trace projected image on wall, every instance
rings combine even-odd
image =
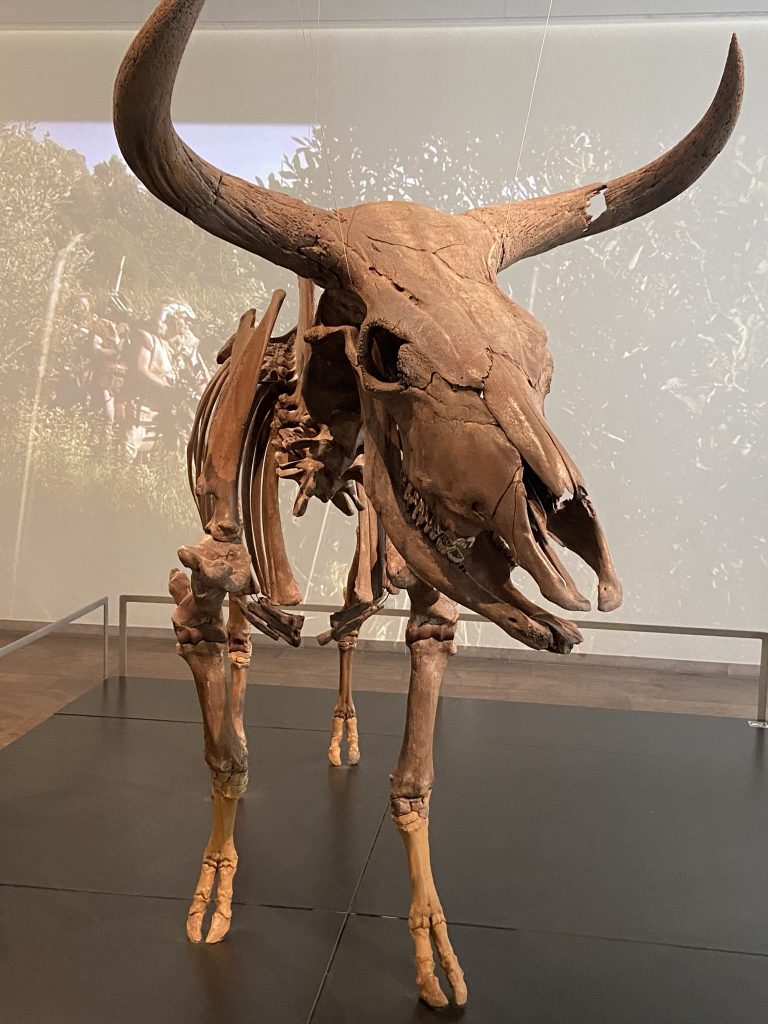
[[[66,500],[68,513],[130,533],[165,530],[175,540],[195,535],[194,510],[187,492],[184,449],[198,398],[214,368],[216,355],[249,307],[263,310],[274,288],[287,289],[283,327],[293,323],[296,290],[290,274],[206,234],[153,199],[123,165],[109,123],[8,123],[0,129],[0,274],[0,395],[5,421],[0,480],[15,509],[4,544],[14,566],[24,538],[45,536],[45,503]],[[712,174],[671,208],[643,219],[624,233],[599,238],[517,265],[501,282],[548,327],[556,365],[553,387],[560,393],[549,414],[556,433],[589,469],[589,481],[608,523],[638,615],[654,615],[659,598],[658,575],[675,574],[666,620],[695,617],[704,603],[702,580],[732,602],[731,582],[765,570],[765,544],[756,528],[765,416],[764,296],[754,284],[766,275],[765,253],[749,242],[763,229],[766,154],[758,139],[735,136],[728,153],[729,173]],[[403,147],[374,124],[353,125],[328,136],[304,124],[181,124],[180,133],[195,150],[230,172],[324,207],[398,198],[458,212],[474,206],[537,195],[599,180],[608,168],[639,166],[655,154],[650,140],[641,138],[617,160],[610,145],[584,126],[541,125],[529,141],[518,179],[511,174],[518,145],[505,132],[430,134]],[[314,597],[339,597],[352,535],[338,513],[315,508],[289,538],[297,576]],[[717,535],[723,555],[702,555],[700,539]],[[711,256],[717,238],[728,241],[728,265]],[[34,485],[38,522],[27,515],[29,492]],[[627,480],[630,472],[644,484],[642,493]]]
[[[137,182],[118,157],[111,124],[5,125],[0,136],[0,177],[6,209],[1,247],[5,254],[1,352],[5,401],[14,406],[19,439],[24,439],[33,401],[37,403],[38,431],[56,434],[58,443],[73,441],[67,455],[78,449],[83,462],[111,459],[117,472],[121,460],[150,465],[183,448],[198,397],[210,377],[216,354],[240,314],[265,294],[249,256],[207,238],[178,217],[170,216]],[[242,175],[254,178],[279,168],[304,126],[185,126],[187,136],[222,151]]]

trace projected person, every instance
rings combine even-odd
[[[90,296],[83,294],[75,297],[65,323],[65,330],[61,345],[57,352],[58,357],[54,367],[52,384],[55,404],[67,409],[79,404],[87,407],[90,403],[93,368],[92,361],[92,330],[95,317]]]
[[[123,390],[127,371],[127,366],[123,357],[125,338],[120,332],[115,322],[94,315],[90,328],[90,345],[91,365],[90,378],[92,399],[95,407],[100,412],[104,422],[111,426],[115,423],[118,398]]]
[[[134,459],[141,453],[151,450],[159,437],[173,433],[174,403],[179,380],[171,348],[165,338],[165,319],[162,306],[151,331],[145,327],[133,326],[130,332],[128,375],[129,396],[126,405],[126,415],[124,433],[124,446],[129,457]]]
[[[193,391],[196,397],[200,396],[212,375],[200,354],[200,340],[193,330],[193,325],[197,318],[196,314],[189,304],[179,301],[169,300],[163,307],[160,324],[160,331],[172,352],[179,380]]]

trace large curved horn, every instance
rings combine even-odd
[[[706,114],[691,132],[673,148],[654,161],[637,170],[606,183],[597,183],[552,195],[468,211],[464,216],[480,218],[489,226],[494,237],[491,250],[492,262],[499,271],[524,258],[544,252],[558,245],[601,232],[646,214],[677,196],[697,180],[720,152],[730,136],[740,111],[744,83],[743,58],[737,39],[734,34],[719,88]],[[591,200],[601,192],[605,200],[606,210],[593,216],[589,208]]]
[[[173,89],[180,62],[205,0],[162,0],[130,46],[118,73],[114,94],[114,127],[123,157],[137,176],[157,198],[212,234],[324,285],[338,283],[338,269],[342,256],[341,229],[336,215],[222,172],[194,153],[179,137],[173,127],[170,110]]]

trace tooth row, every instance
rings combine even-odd
[[[448,529],[443,526],[435,514],[427,505],[412,483],[402,474],[402,489],[403,499],[413,522],[437,548],[438,552],[446,557],[455,564],[462,564],[466,555],[474,542],[474,538],[455,537]]]

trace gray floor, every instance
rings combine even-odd
[[[188,681],[127,678],[96,687],[0,752],[0,1020],[21,1024],[258,1024],[434,1024],[461,1019],[464,1024],[766,1024],[768,1000],[768,862],[766,733],[729,718],[441,698],[436,729],[437,776],[430,826],[436,879],[471,992],[467,1010],[434,1014],[416,1000],[408,922],[408,878],[402,846],[388,818],[388,776],[399,746],[404,695],[360,692],[363,762],[355,769],[331,769],[326,763],[328,693],[319,687],[254,686],[248,708],[252,779],[237,820],[238,867],[232,932],[219,947],[192,947],[184,937],[184,918],[208,832],[211,807],[194,692]]]

